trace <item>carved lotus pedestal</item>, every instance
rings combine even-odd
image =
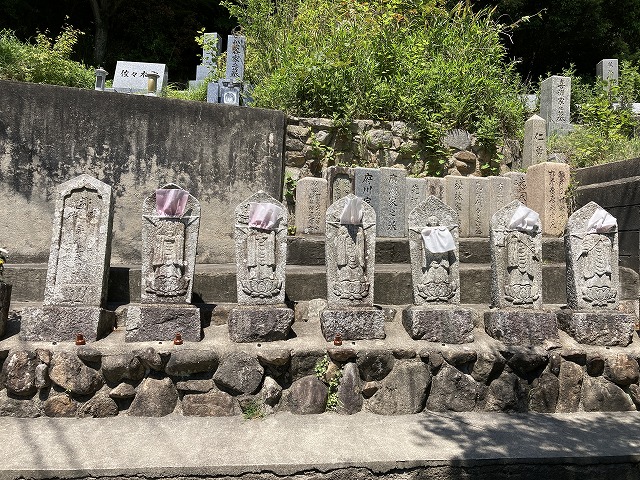
[[[27,308],[22,311],[20,339],[27,341],[74,341],[77,334],[82,334],[86,341],[95,341],[108,335],[113,329],[115,325],[115,313],[96,306],[76,306],[46,305],[42,307],[33,307]]]
[[[413,305],[403,310],[403,325],[413,340],[424,340],[433,342],[455,344],[470,343],[474,341],[473,331],[475,314],[473,310],[451,305],[443,305],[417,306]]]
[[[497,309],[485,312],[484,316],[485,330],[490,336],[508,345],[541,345],[550,342],[555,342],[559,340],[556,315],[550,312],[537,310],[513,309]]]
[[[125,342],[152,341],[169,341],[175,338],[176,333],[180,333],[183,340],[197,342],[201,340],[201,327],[200,310],[192,305],[188,304],[140,304],[127,307],[126,320]]]
[[[631,343],[636,321],[635,315],[612,311],[602,310],[583,311],[561,310],[557,315],[559,327],[575,339],[578,343],[590,345],[605,346],[626,346]]]
[[[287,339],[290,334],[292,324],[294,320],[294,311],[284,305],[242,305],[232,309],[229,314],[228,321],[229,335],[231,340],[238,343],[259,342],[267,342]]]
[[[361,306],[359,307],[336,307],[323,310],[320,314],[321,328],[322,333],[326,341],[333,341],[338,333],[343,340],[360,340],[383,339],[386,337],[384,326],[385,319],[385,315],[383,311],[374,307]]]

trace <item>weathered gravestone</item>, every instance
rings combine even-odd
[[[215,71],[217,58],[221,52],[221,46],[222,39],[216,32],[205,32],[203,36],[202,63],[196,66],[196,81],[189,81],[189,88],[197,88],[209,75]],[[208,95],[208,103],[217,103],[217,95],[215,101],[211,102]],[[213,82],[208,85],[218,85]]]
[[[545,119],[537,115],[534,115],[525,122],[524,129],[524,145],[521,168],[526,169],[532,165],[547,161],[546,130],[546,124]]]
[[[376,214],[372,207],[352,193],[334,202],[326,212],[325,252],[327,268],[327,294],[328,306],[320,315],[322,333],[327,341],[333,340],[338,333],[344,340],[352,340],[385,338],[384,324],[385,318],[383,311],[373,306],[376,232]]]
[[[156,191],[144,200],[142,207],[143,224],[142,229],[141,305],[132,305],[127,310],[125,342],[172,340],[177,332],[187,341],[200,341],[201,337],[200,311],[191,302],[200,217],[200,205],[197,199],[175,184],[167,184]]]
[[[566,164],[551,162],[545,162],[529,167],[526,174],[527,206],[539,213],[543,227],[542,234],[550,236],[562,236],[568,218],[566,198],[566,193],[570,180],[570,167]]]
[[[388,237],[397,238],[406,236],[405,211],[406,183],[406,171],[403,169],[383,167],[380,170],[380,186],[379,209],[376,213],[377,217],[377,235],[380,237]]]
[[[88,175],[83,174],[60,185],[57,190],[57,197],[55,206],[44,302],[42,308],[28,308],[23,310],[20,335],[21,339],[29,341],[74,341],[77,334],[82,334],[87,341],[93,341],[106,335],[114,328],[115,314],[101,308],[106,298],[110,251],[113,207],[111,187]]]
[[[459,344],[473,341],[473,311],[459,307],[460,297],[458,228],[458,220],[456,212],[436,197],[430,196],[420,204],[408,215],[408,229],[411,263],[414,304],[403,311],[403,324],[412,338],[430,341]]]
[[[563,135],[571,130],[570,119],[571,78],[562,76],[552,76],[541,82],[540,103],[540,115],[546,122],[546,132],[548,137],[554,134]]]
[[[4,268],[4,264],[8,256],[8,252],[6,249],[0,248],[0,339],[4,334],[6,328],[10,306],[12,285],[5,282],[3,276]]]
[[[618,83],[618,59],[602,59],[596,66],[596,74],[598,78],[606,83],[607,87],[614,85]]]
[[[427,185],[426,194],[428,196],[434,196],[443,201],[445,201],[445,183],[444,178],[438,177],[424,177],[426,181]]]
[[[512,180],[508,177],[502,176],[492,176],[487,178],[489,185],[489,190],[490,194],[489,201],[489,217],[490,217],[509,203],[514,200]],[[489,222],[487,220],[487,228]]]
[[[558,313],[558,320],[561,328],[566,331],[580,343],[607,346],[625,346],[631,343],[635,322],[635,316],[617,311],[619,300],[618,233],[617,220],[594,202],[589,203],[570,215],[565,234],[565,244],[567,271],[567,309]]]
[[[159,95],[168,83],[168,72],[166,64],[122,61],[118,61],[116,65],[113,81],[113,90],[120,93],[146,93],[148,90],[148,77],[151,72],[158,75],[155,94]]]
[[[512,183],[512,190],[511,194],[513,199],[519,201],[525,205],[527,205],[526,178],[526,174],[522,172],[508,172],[502,175],[506,177],[511,179]]]
[[[236,342],[249,342],[282,340],[288,337],[294,318],[293,311],[285,306],[285,274],[287,251],[287,229],[288,215],[285,207],[267,193],[260,191],[238,205],[235,211],[235,233],[238,306],[229,313],[228,325],[230,338]]]
[[[379,215],[380,201],[380,170],[376,168],[355,167],[353,170],[354,174],[354,191],[355,195],[361,198],[375,210],[377,216]],[[339,199],[338,197],[334,201]]]
[[[416,207],[427,198],[427,182],[425,178],[418,178],[406,177],[406,186],[405,209],[407,218],[413,210]]]
[[[331,166],[326,169],[324,176],[328,183],[328,201],[332,204],[338,200],[354,192],[355,169],[353,168],[338,166]]]
[[[453,208],[459,219],[459,233],[460,237],[469,237],[469,219],[470,197],[471,185],[473,181],[473,177],[467,177],[447,175],[444,179],[445,183],[445,188],[446,204]]]
[[[305,177],[298,180],[296,187],[295,219],[297,232],[305,234],[324,234],[325,230],[325,215],[328,204],[327,199],[327,181],[321,178]]]
[[[485,329],[489,335],[507,344],[537,345],[558,338],[556,319],[554,314],[540,310],[542,306],[542,255],[541,226],[538,214],[517,201],[513,201],[493,215],[491,219],[490,244],[491,254],[491,307],[495,309],[485,313]]]
[[[228,35],[226,73],[226,78],[233,82],[242,82],[244,74],[244,67],[246,44],[246,39],[244,36],[236,35]]]

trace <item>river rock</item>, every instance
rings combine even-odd
[[[423,411],[428,388],[431,382],[431,374],[427,365],[420,361],[398,361],[393,369],[380,384],[378,391],[366,402],[365,407],[368,411],[379,414],[391,415],[412,414]]]
[[[101,388],[104,382],[102,377],[98,371],[85,365],[75,354],[64,352],[58,352],[53,355],[49,372],[49,376],[52,382],[73,394],[82,395],[92,394]]]
[[[296,414],[312,414],[323,413],[326,408],[328,391],[328,387],[314,375],[308,375],[294,382],[288,390],[286,394],[286,399],[282,401],[285,403],[285,408]]]
[[[220,389],[228,391],[233,394],[251,394],[256,392],[262,382],[264,373],[264,369],[255,356],[247,354],[243,352],[233,352],[224,357],[219,367],[214,375],[213,380]]]
[[[145,378],[137,388],[135,397],[132,402],[128,412],[132,416],[155,417],[166,416],[174,411],[178,400],[178,393],[170,378],[157,379],[151,378]]]
[[[630,396],[618,386],[602,377],[595,377],[586,376],[582,390],[582,402],[584,410],[588,412],[595,411],[635,411],[636,408]]]
[[[216,389],[205,393],[193,393],[185,394],[182,400],[182,404],[183,414],[187,416],[214,416],[218,417],[225,416],[232,416],[240,413],[240,409],[235,398],[226,393]]]

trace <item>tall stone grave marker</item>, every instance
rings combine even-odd
[[[424,178],[418,178],[406,177],[406,186],[405,209],[407,216],[421,203],[427,198],[427,180]]]
[[[325,230],[325,216],[328,203],[327,200],[327,181],[321,178],[305,177],[298,180],[296,188],[295,220],[298,233],[309,234],[324,234]]]
[[[524,131],[524,145],[522,161],[522,168],[526,169],[532,165],[547,161],[546,130],[546,124],[545,119],[537,115],[534,115],[525,122]]]
[[[570,167],[566,164],[551,162],[545,162],[532,166],[527,170],[526,177],[527,205],[532,209],[539,212],[543,228],[543,234],[547,236],[559,236],[563,234],[568,216],[566,197],[566,193],[570,180]]]
[[[571,79],[572,78],[560,76],[552,76],[541,82],[540,105],[540,115],[546,122],[546,132],[548,137],[555,133],[561,135],[571,130],[570,119]]]
[[[470,193],[469,208],[469,237],[489,237],[489,225],[491,198],[491,183],[489,178],[477,177],[469,177],[472,178]]]
[[[469,213],[470,207],[471,185],[473,181],[473,177],[467,177],[447,175],[444,179],[445,183],[445,188],[446,204],[453,208],[459,219],[459,236],[465,238],[470,236],[470,230]]]
[[[558,338],[556,318],[554,314],[542,310],[542,249],[540,220],[537,213],[515,200],[493,215],[491,219],[490,245],[491,253],[491,297],[493,310],[485,313],[485,329],[489,335],[507,344],[537,345]]]
[[[436,197],[431,196],[417,205],[408,216],[408,229],[411,263],[414,304],[403,311],[403,324],[412,338],[430,341],[459,344],[473,341],[473,315],[471,310],[459,308],[460,298],[458,228],[458,220],[456,212]]]
[[[54,217],[44,302],[42,308],[30,308],[23,310],[20,338],[29,341],[74,341],[77,334],[82,334],[86,340],[93,341],[106,335],[114,328],[115,314],[102,308],[106,297],[110,252],[113,206],[111,187],[85,173],[58,186]]]
[[[383,312],[373,306],[376,232],[376,214],[372,207],[351,193],[335,202],[328,208],[326,216],[325,252],[327,268],[327,293],[328,307],[320,313],[322,334],[327,341],[333,340],[338,333],[344,340],[375,339],[385,338],[384,323],[385,317]]]
[[[197,88],[211,73],[215,71],[217,57],[221,54],[222,41],[221,37],[215,32],[208,32],[203,34],[203,40],[202,59],[201,64],[196,66],[196,81],[189,81],[189,88]],[[218,85],[212,82],[208,86],[208,97],[207,99],[209,103],[217,103],[217,94],[214,100],[209,101],[209,89],[211,85]]]
[[[571,215],[568,221],[565,236],[565,244],[567,271],[567,309],[558,313],[559,326],[580,343],[605,346],[625,346],[631,343],[635,322],[635,316],[617,311],[619,300],[618,233],[617,220],[594,202],[590,202]]]
[[[236,35],[229,35],[228,38],[227,53],[226,78],[234,83],[238,83],[242,82],[244,74],[244,67],[246,44],[246,39],[244,36]]]
[[[324,175],[328,183],[328,200],[330,203],[334,203],[341,198],[354,193],[354,177],[355,169],[347,167],[337,166],[331,166],[326,169]]]
[[[521,202],[522,204],[527,205],[526,178],[526,174],[522,172],[508,172],[502,175],[511,179],[512,183],[512,198]]]
[[[380,201],[380,170],[376,168],[355,167],[353,170],[354,174],[354,191],[355,195],[361,198],[373,208],[377,216],[379,215]]]
[[[445,202],[445,183],[444,178],[438,177],[424,177],[426,181],[427,185],[426,193],[427,197],[432,195]]]
[[[388,237],[397,238],[406,236],[405,211],[406,183],[406,171],[403,169],[383,167],[380,170],[380,188],[379,211],[377,212],[377,235],[380,237]]]
[[[294,318],[293,311],[285,306],[285,274],[287,251],[287,230],[288,214],[284,205],[261,190],[238,205],[235,211],[235,233],[238,306],[230,312],[228,322],[230,339],[236,342],[249,342],[283,340],[288,337]]]
[[[505,206],[509,203],[514,200],[512,180],[508,177],[502,176],[492,176],[487,178],[490,187],[489,210],[489,217]],[[487,227],[489,222],[487,220]]]
[[[618,72],[618,59],[602,59],[596,66],[596,74],[599,79],[607,83],[607,85],[617,84],[619,75]]]
[[[169,183],[158,189],[144,200],[142,207],[142,237],[141,304],[128,307],[125,342],[170,340],[179,332],[185,341],[201,341],[201,325],[199,309],[190,304],[192,292],[200,217],[200,205],[198,200],[177,185]]]

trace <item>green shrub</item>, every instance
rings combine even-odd
[[[450,128],[464,128],[476,133],[483,147],[494,152],[505,136],[514,135],[521,127],[524,107],[518,95],[523,91],[513,63],[506,62],[506,52],[500,38],[506,28],[493,19],[491,9],[475,13],[461,5],[449,10],[434,0],[275,0],[229,0],[222,2],[238,20],[247,39],[245,79],[254,85],[253,96],[255,106],[278,109],[292,115],[350,119],[361,118],[409,121],[418,127],[430,153],[440,153],[440,137]]]
[[[81,32],[69,26],[65,26],[63,30],[54,41],[42,33],[37,33],[34,44],[20,41],[11,30],[0,30],[0,79],[60,85],[84,88],[93,88],[95,81],[95,74],[94,70],[70,59],[71,54]]]

